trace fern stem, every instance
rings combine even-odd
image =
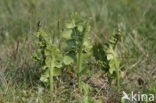
[[[120,73],[118,67],[116,70],[116,82],[118,90],[120,89]]]
[[[80,73],[82,65],[82,58],[81,60],[82,56],[81,58],[81,53],[82,52],[78,53],[77,63],[78,71],[77,77],[78,75],[77,79],[78,77],[78,87],[80,84],[80,80],[81,82],[80,77]]]
[[[77,61],[78,61],[77,65],[78,69],[78,75],[77,73],[78,77],[78,86],[80,87],[81,78],[80,77],[80,73],[82,69],[82,53],[84,40],[84,33],[83,36],[81,38],[80,48],[79,48]]]
[[[50,92],[52,96],[54,88],[53,84],[54,80],[53,79],[53,69],[54,60],[52,60],[52,62],[51,67],[53,68],[48,68],[51,70],[49,70],[50,74],[50,78],[49,76],[50,80]]]

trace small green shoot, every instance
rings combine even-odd
[[[76,14],[74,14],[73,16],[72,14],[71,20],[67,21],[65,27],[64,31],[62,35],[65,40],[66,44],[65,42],[64,52],[65,51],[64,63],[67,65],[72,64],[70,63],[76,62],[77,69],[75,71],[77,75],[78,85],[79,85],[81,80],[80,77],[80,76],[82,69],[83,56],[87,55],[90,52],[91,48],[91,47],[88,37],[87,33],[88,34],[90,30],[90,26],[88,22],[88,21],[85,20]]]
[[[57,45],[51,43],[51,41],[48,37],[47,33],[43,32],[44,31],[39,31],[36,35],[36,36],[38,39],[37,45],[38,47],[36,54],[33,56],[35,60],[39,62],[41,65],[41,66],[43,73],[41,75],[40,80],[45,83],[49,84],[50,86],[51,93],[53,92],[54,86],[54,82],[53,77],[56,76],[60,75],[61,71],[62,63],[62,56],[60,51],[57,47]]]

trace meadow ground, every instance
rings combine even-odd
[[[121,103],[122,92],[131,93],[131,91],[147,94],[156,94],[156,0],[0,0],[0,103]],[[107,40],[115,31],[118,24],[121,28],[121,31],[123,35],[123,40],[119,44],[118,49],[120,53],[119,57],[121,62],[120,66],[123,70],[121,77],[120,86],[121,86],[120,90],[116,91],[116,86],[113,82],[111,85],[107,82],[107,77],[101,68],[95,65],[92,66],[88,65],[86,66],[90,71],[83,75],[82,79],[90,78],[85,82],[92,86],[93,90],[89,92],[88,99],[90,100],[83,101],[83,95],[81,94],[76,86],[75,79],[70,73],[64,73],[55,79],[56,83],[54,92],[52,96],[49,92],[49,87],[45,87],[41,81],[39,80],[41,71],[40,66],[32,59],[32,55],[35,51],[34,36],[37,30],[37,25],[40,21],[43,29],[52,37],[60,38],[62,32],[64,28],[65,20],[69,19],[72,13],[76,12],[80,15],[90,20],[91,27],[91,31],[89,34],[94,43]],[[154,102],[137,102],[140,103],[156,103],[156,97]],[[65,68],[64,72],[69,71],[65,69],[70,69],[73,67]],[[97,84],[103,84],[102,87],[98,87]],[[58,42],[62,41],[58,38]]]

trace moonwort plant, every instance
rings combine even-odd
[[[118,57],[118,54],[116,50],[117,43],[119,42],[121,38],[121,33],[119,29],[116,34],[110,38],[108,42],[104,43],[98,43],[93,46],[93,54],[98,64],[105,70],[108,75],[110,81],[110,83],[112,79],[115,78],[118,89],[120,86],[120,71],[119,69],[120,65],[120,61]]]
[[[89,39],[88,34],[90,30],[90,26],[88,20],[85,20],[76,14],[73,14],[71,18],[71,20],[67,21],[65,25],[65,28],[62,34],[62,36],[64,39],[66,43],[65,42],[64,53],[65,51],[64,62],[67,66],[68,65],[72,63],[76,62],[76,67],[75,72],[77,75],[77,79],[79,87],[80,87],[81,78],[80,76],[83,69],[82,70],[82,66],[83,60],[85,56],[90,54],[90,51],[92,47],[91,46]]]
[[[40,78],[41,81],[49,85],[50,85],[50,89],[51,93],[53,92],[54,84],[54,82],[53,77],[56,76],[60,75],[61,71],[62,63],[62,55],[60,51],[57,47],[57,45],[52,43],[52,41],[49,37],[47,33],[42,30],[40,30],[35,34],[38,40],[37,40],[36,44],[38,48],[36,51],[36,54],[33,55],[34,60],[35,60],[40,63],[42,70],[43,71]]]
[[[120,74],[121,76],[120,69],[120,61],[118,57],[118,54],[116,50],[117,44],[121,39],[121,35],[122,36],[119,28],[117,32],[109,41],[109,44],[106,52],[107,54],[107,58],[109,67],[109,71],[110,75],[115,75],[116,82],[118,89],[120,86]]]

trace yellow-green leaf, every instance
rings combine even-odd
[[[62,34],[62,36],[63,38],[69,40],[67,39],[71,39],[72,29],[67,29],[69,30],[65,30]]]
[[[69,56],[64,56],[63,61],[65,65],[68,65],[74,62],[74,60]]]

